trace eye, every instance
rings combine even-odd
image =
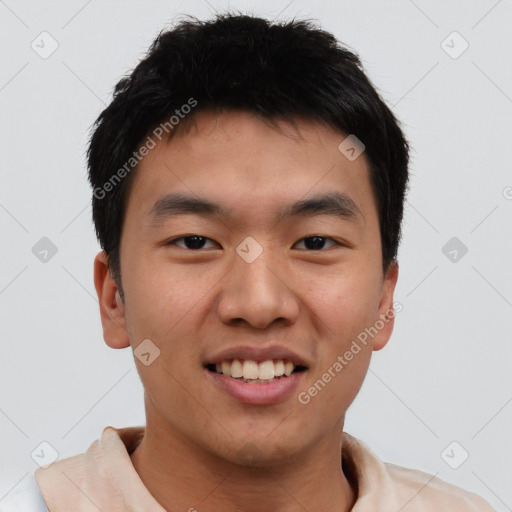
[[[210,239],[199,235],[190,235],[173,239],[165,243],[166,246],[175,245],[185,249],[196,250],[200,249],[205,248],[205,244],[209,242],[213,244],[215,243]],[[209,248],[217,248],[213,245]]]
[[[166,246],[170,246],[175,245],[184,249],[193,250],[198,250],[208,248],[216,248],[216,243],[212,240],[206,237],[199,235],[190,235],[176,238],[165,243]],[[296,244],[295,248],[317,251],[341,244],[326,236],[314,235],[302,239]],[[326,243],[330,243],[332,245],[326,247]],[[304,247],[296,247],[302,243]],[[206,245],[210,243],[210,247]]]
[[[333,244],[330,246],[336,245],[340,245],[339,243],[330,238],[318,235],[306,237],[302,239],[297,243],[299,244],[304,243],[305,249],[310,250],[317,251],[325,248],[325,242],[330,242]]]

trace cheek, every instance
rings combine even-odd
[[[157,340],[158,344],[167,344],[175,337],[177,332],[182,333],[188,324],[187,319],[192,319],[200,308],[201,299],[211,286],[199,275],[181,272],[179,266],[167,264],[152,264],[147,258],[142,265],[128,267],[126,275],[130,277],[125,287],[130,323],[134,331],[135,339],[143,337]]]
[[[378,307],[378,298],[375,285],[367,278],[348,277],[343,279],[332,279],[322,288],[308,289],[307,303],[318,319],[318,325],[322,332],[331,340],[331,344],[340,350],[368,326],[372,324]]]
[[[127,317],[130,327],[129,333],[133,348],[137,357],[137,347],[143,340],[148,339],[159,349],[159,356],[148,367],[135,358],[141,380],[156,404],[163,403],[172,395],[175,406],[185,408],[190,406],[183,395],[183,389],[180,384],[190,387],[192,375],[190,370],[196,366],[199,368],[196,339],[198,326],[203,324],[204,311],[208,301],[206,294],[214,285],[199,275],[184,274],[177,266],[165,265],[151,265],[148,258],[145,263],[129,270],[130,282],[125,291],[127,299]]]
[[[314,390],[310,388],[309,392],[318,394],[317,406],[320,415],[322,408],[322,404],[331,403],[333,420],[338,417],[341,411],[345,411],[355,398],[366,376],[372,352],[371,343],[363,342],[358,337],[373,323],[378,306],[378,291],[377,280],[371,276],[353,272],[345,278],[331,279],[329,285],[313,294],[309,295],[309,304],[318,319],[321,349],[318,366],[315,370]]]

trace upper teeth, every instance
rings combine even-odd
[[[227,360],[216,364],[216,372],[235,378],[269,380],[283,375],[288,376],[292,373],[295,367],[294,363],[290,361],[280,360],[268,360],[258,363],[252,360],[243,360],[235,359],[231,361]]]

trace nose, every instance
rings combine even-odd
[[[291,282],[284,272],[279,270],[275,260],[266,257],[265,252],[252,263],[248,263],[238,256],[236,257],[233,270],[229,272],[222,282],[222,289],[218,305],[218,315],[225,324],[235,325],[245,322],[258,329],[264,329],[268,327],[274,322],[282,322],[287,325],[295,323],[299,316],[300,302],[294,290],[295,283]]]

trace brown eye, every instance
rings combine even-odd
[[[209,238],[198,235],[191,235],[189,236],[180,237],[170,241],[165,245],[176,245],[182,248],[192,250],[198,250],[204,248],[207,242],[213,243]]]
[[[338,243],[331,239],[327,237],[317,235],[313,235],[315,236],[306,237],[299,241],[299,244],[303,242],[305,250],[309,250],[318,251],[324,249],[326,242],[330,242],[334,245],[339,245]]]

